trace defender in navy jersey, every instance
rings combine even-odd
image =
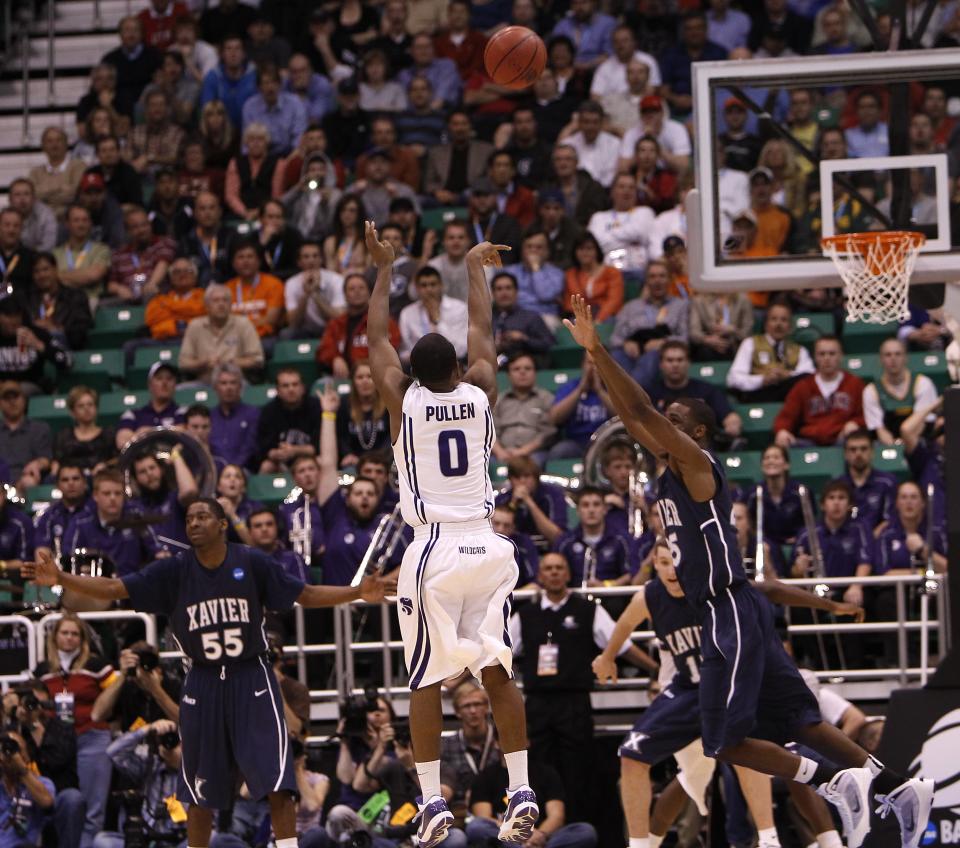
[[[379,577],[366,577],[359,588],[308,586],[287,574],[260,551],[226,542],[227,519],[219,502],[205,497],[187,507],[186,530],[192,549],[153,563],[121,579],[79,576],[61,572],[45,552],[24,567],[25,576],[40,585],[60,585],[77,593],[106,600],[130,599],[135,610],[169,616],[171,632],[191,664],[181,695],[182,782],[177,798],[188,804],[188,845],[203,848],[209,845],[213,811],[231,806],[239,771],[255,799],[268,798],[277,848],[296,848],[295,780],[279,686],[266,655],[268,648],[264,625],[265,610],[285,610],[296,602],[306,607],[330,606],[362,598],[372,602],[382,601],[388,582]]]
[[[675,671],[665,688],[635,723],[620,749],[623,796],[634,800],[624,803],[630,838],[648,838],[651,790],[649,767],[673,755],[681,766],[680,782],[692,799],[700,806],[714,768],[702,768],[702,747],[697,752],[689,747],[701,734],[699,695],[701,659],[701,629],[699,613],[686,600],[676,574],[671,551],[666,539],[660,537],[655,541],[653,561],[657,576],[641,587],[617,622],[609,644],[592,665],[600,683],[617,679],[616,652],[644,620],[649,619],[662,646],[661,659],[667,653]],[[863,610],[850,604],[832,601],[769,579],[754,585],[772,602],[827,610],[839,615],[851,615],[862,621]],[[759,832],[773,825],[768,779],[758,781],[756,772],[738,767],[737,775]]]
[[[774,631],[770,608],[747,583],[731,518],[731,501],[722,468],[706,449],[717,423],[710,407],[694,398],[676,401],[661,415],[645,391],[618,365],[600,342],[589,307],[580,296],[573,297],[574,322],[566,320],[565,325],[592,357],[628,432],[655,455],[667,455],[667,466],[659,481],[658,509],[681,587],[700,618],[702,655],[700,691],[701,736],[706,754],[779,777],[817,785],[821,794],[837,807],[843,821],[849,848],[859,848],[870,828],[869,812],[875,797],[883,814],[897,815],[905,848],[917,848],[926,827],[933,798],[933,781],[898,777],[834,727],[822,721],[817,705]],[[845,768],[839,771],[788,752],[782,743],[793,739],[825,754]]]

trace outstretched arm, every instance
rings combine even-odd
[[[89,597],[104,600],[121,600],[129,597],[125,586],[121,579],[78,575],[62,571],[58,568],[49,552],[40,548],[37,553],[35,562],[23,562],[20,571],[22,576],[38,585],[51,587],[59,584],[65,589]]]
[[[502,267],[499,251],[510,250],[509,246],[492,244],[485,241],[473,247],[466,256],[468,280],[468,369],[464,377],[465,381],[483,390],[487,395],[491,406],[495,405],[497,398],[496,374],[497,370],[497,355],[493,332],[492,317],[492,299],[484,268],[488,265]]]
[[[395,258],[392,244],[379,241],[377,232],[373,222],[365,221],[366,248],[377,268],[377,277],[368,307],[367,326],[369,359],[373,378],[380,394],[390,414],[391,428],[391,441],[395,442],[399,435],[403,397],[410,381],[403,372],[399,356],[390,339],[389,328],[389,296],[392,267]]]
[[[384,600],[385,595],[396,592],[396,577],[383,577],[378,573],[365,576],[357,587],[345,586],[306,585],[296,601],[305,608],[327,607],[361,600],[371,603],[378,603]]]
[[[571,302],[576,322],[565,319],[565,323],[576,341],[590,353],[600,375],[607,387],[615,410],[629,432],[645,447],[656,455],[665,450],[678,467],[679,472],[692,496],[699,502],[707,501],[715,494],[716,486],[710,461],[696,442],[656,410],[647,392],[631,378],[615,361],[599,340],[589,306],[580,295],[574,295]]]
[[[751,584],[762,593],[773,603],[789,606],[824,610],[839,615],[852,616],[856,622],[862,622],[864,618],[864,611],[862,607],[850,603],[833,601],[829,598],[821,597],[813,592],[783,583],[775,579],[766,578],[761,582],[755,582]]]

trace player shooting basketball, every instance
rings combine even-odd
[[[424,335],[412,348],[410,362],[414,380],[405,374],[388,334],[389,294],[394,253],[392,245],[378,240],[374,225],[366,222],[366,246],[379,271],[368,311],[369,352],[374,379],[389,411],[404,520],[414,528],[414,541],[406,549],[400,571],[398,612],[410,682],[410,726],[420,786],[418,837],[421,848],[430,848],[444,840],[453,819],[440,790],[441,681],[469,669],[488,692],[509,775],[508,802],[499,833],[501,842],[527,842],[540,814],[536,798],[528,784],[524,703],[512,677],[512,654],[508,631],[510,597],[519,573],[512,541],[493,532],[490,522],[495,502],[488,467],[495,434],[491,409],[497,399],[496,352],[493,340],[491,295],[483,266],[499,263],[499,252],[510,248],[483,241],[468,252],[468,368],[462,376],[452,343],[437,332]]]
[[[667,454],[667,465],[659,480],[658,509],[682,591],[700,615],[702,635],[699,701],[703,747],[706,755],[779,777],[817,786],[819,793],[838,808],[850,848],[859,848],[869,830],[871,801],[877,800],[882,817],[894,812],[900,824],[904,848],[917,848],[927,824],[933,797],[933,780],[904,779],[890,771],[836,728],[821,720],[818,704],[774,630],[770,605],[750,588],[741,561],[726,478],[719,462],[707,451],[715,419],[708,405],[696,399],[680,399],[669,406],[664,416],[657,411],[646,392],[621,369],[600,342],[589,307],[580,295],[573,298],[574,322],[564,320],[576,341],[592,356],[627,432],[655,455]],[[799,741],[846,769],[836,767],[788,752],[782,745],[789,740]]]
[[[214,811],[232,807],[239,770],[253,799],[268,798],[277,848],[296,848],[296,783],[279,685],[268,660],[264,621],[265,610],[288,610],[296,602],[305,607],[327,607],[359,599],[379,603],[393,581],[368,575],[358,588],[306,585],[276,566],[265,554],[246,546],[226,543],[228,523],[221,505],[213,498],[200,498],[188,506],[185,522],[191,550],[153,563],[122,578],[80,576],[61,571],[48,553],[38,552],[37,562],[23,564],[22,573],[41,587],[59,585],[78,594],[105,600],[130,600],[134,610],[168,616],[173,637],[192,664],[184,683],[180,706],[180,731],[182,742],[182,780],[177,799],[188,803],[187,844],[192,848],[209,846]]]

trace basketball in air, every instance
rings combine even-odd
[[[510,26],[499,31],[489,39],[484,52],[484,62],[488,75],[496,84],[514,89],[522,89],[532,85],[542,72],[546,64],[547,56],[546,48],[541,38],[534,32],[526,27]]]

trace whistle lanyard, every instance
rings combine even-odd
[[[91,241],[87,241],[81,251],[74,257],[72,249],[68,246],[65,250],[65,255],[69,271],[70,270],[74,270],[77,266],[81,266],[91,245]]]
[[[8,266],[4,257],[0,254],[0,279],[6,280],[14,271],[19,263],[20,255],[18,252],[13,258]]]
[[[213,236],[210,241],[209,248],[205,246],[202,240],[200,240],[200,246],[208,260],[208,261],[211,266],[215,263],[217,255],[217,237]]]
[[[479,765],[477,764],[473,755],[467,747],[464,735],[462,730],[458,731],[461,745],[464,751],[465,758],[469,766],[475,775],[480,773],[485,767],[490,754],[493,743],[494,735],[493,728],[488,722],[487,735],[482,751]]]

